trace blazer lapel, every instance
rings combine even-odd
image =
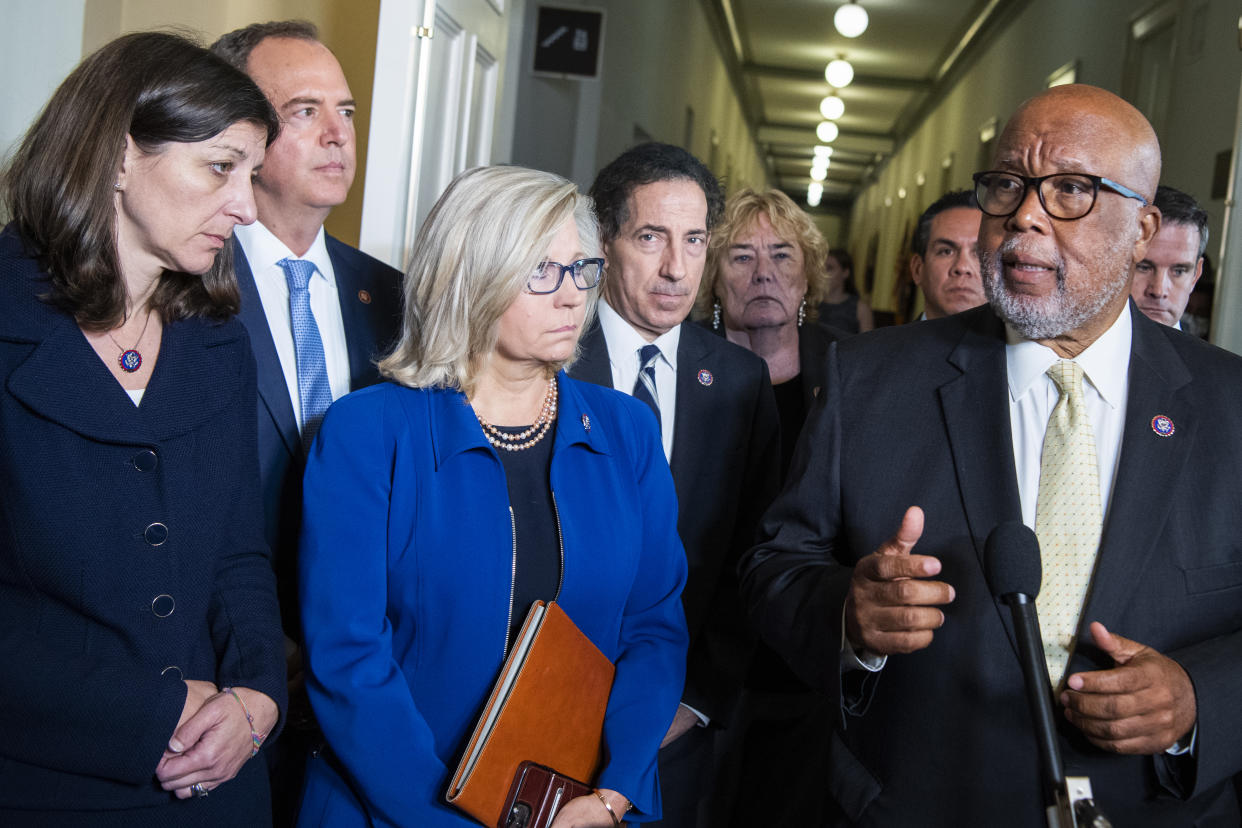
[[[261,406],[272,419],[288,451],[297,457],[302,449],[291,399],[253,274],[240,242],[234,239],[234,267],[241,294],[241,307],[239,315],[249,334],[258,374],[258,395]]]
[[[688,484],[697,477],[689,466],[700,453],[688,447],[703,431],[703,424],[709,421],[708,414],[714,397],[713,388],[716,380],[714,376],[716,366],[704,337],[716,336],[694,323],[682,322],[678,346],[676,382],[677,394],[674,421],[673,451],[670,463],[675,481],[684,481]],[[700,374],[703,370],[712,378],[710,382],[701,381]]]
[[[1091,620],[1113,621],[1123,613],[1155,550],[1174,498],[1151,497],[1152,492],[1176,491],[1197,434],[1199,423],[1195,406],[1182,389],[1191,381],[1191,373],[1157,324],[1149,321],[1132,305],[1133,331],[1128,397],[1122,446],[1108,514],[1103,529],[1091,591],[1082,614],[1079,640],[1090,640],[1085,631]],[[1171,436],[1159,436],[1153,425],[1153,419],[1163,414],[1175,426]]]
[[[613,388],[612,371],[605,338],[602,329],[596,319],[580,340],[577,358],[570,368],[570,375],[575,378],[608,388]]]
[[[41,415],[93,440],[120,443],[150,443],[184,434],[216,414],[238,392],[246,355],[240,330],[197,320],[180,321],[165,328],[155,368],[140,407],[135,408],[116,379],[109,373],[74,322],[63,316],[23,363],[12,372],[7,383],[12,394]]]
[[[153,442],[154,436],[143,428],[144,418],[137,417],[133,406],[118,382],[113,378],[71,318],[59,314],[56,320],[29,356],[8,377],[8,387],[12,394],[41,415],[93,440],[122,443]],[[164,349],[155,370],[160,371]]]
[[[963,373],[939,388],[940,401],[962,503],[979,563],[983,567],[984,541],[999,523],[1021,519],[1021,503],[1018,490],[1009,415],[1003,325],[992,313],[979,312],[974,317],[976,324],[969,328],[947,360]],[[995,601],[996,610],[1017,653],[1017,646],[1009,614]]]
[[[331,236],[325,236],[326,245],[332,264],[337,285],[337,292],[345,333],[351,380],[351,389],[358,389],[374,383],[378,378],[378,371],[372,360],[379,345],[375,341],[375,327],[370,318],[371,312],[369,302],[362,300],[364,295],[369,296],[350,255],[351,249]]]

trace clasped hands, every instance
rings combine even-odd
[[[233,778],[252,753],[251,728],[241,704],[231,694],[219,692],[214,684],[206,681],[186,680],[188,693],[179,722],[156,769],[156,776],[164,790],[173,791],[178,798],[185,799],[192,795],[191,786],[201,785],[207,792]],[[256,731],[267,734],[275,724],[279,713],[275,704],[266,694],[244,688],[234,688],[252,714]]]
[[[1090,627],[1095,644],[1115,661],[1111,669],[1070,674],[1059,699],[1066,717],[1093,743],[1108,751],[1127,754],[1155,754],[1168,749],[1191,732],[1197,715],[1193,685],[1182,666],[1149,647],[1110,632],[1098,621]],[[946,617],[940,608],[956,599],[952,585],[932,579],[942,571],[939,559],[911,553],[923,533],[924,515],[919,507],[909,507],[895,536],[855,564],[845,608],[846,635],[853,648],[880,655],[911,653],[929,646]]]

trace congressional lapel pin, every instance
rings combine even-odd
[[[697,374],[697,378],[701,385],[705,386],[711,386],[714,381],[714,377],[711,371],[705,368],[699,370]]]
[[[1175,432],[1175,427],[1173,421],[1167,416],[1162,414],[1154,417],[1151,421],[1151,427],[1154,433],[1160,437],[1171,437]]]
[[[587,414],[583,414],[581,418],[582,424],[585,431],[589,433],[591,429],[591,424],[589,416]]]
[[[370,293],[364,289],[360,289],[357,294],[358,299],[364,304],[370,304],[372,300]]]

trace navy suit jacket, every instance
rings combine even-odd
[[[953,317],[882,330],[836,343],[830,353],[826,390],[811,413],[786,488],[763,520],[762,540],[742,564],[743,594],[764,637],[810,682],[841,702],[832,734],[808,736],[808,749],[822,741],[832,767],[827,782],[842,823],[862,825],[1044,825],[1036,744],[1008,610],[990,596],[983,573],[984,542],[997,523],[1021,519],[1008,407],[1003,325],[987,305]],[[1194,682],[1198,711],[1196,756],[1184,759],[1106,754],[1060,717],[1060,747],[1068,775],[1089,775],[1097,802],[1116,825],[1238,824],[1238,804],[1228,777],[1242,767],[1242,579],[1242,501],[1237,480],[1242,457],[1242,359],[1151,321],[1131,306],[1133,339],[1126,420],[1118,472],[1071,672],[1112,667],[1111,660],[1091,644],[1087,626],[1093,619],[1180,662]],[[908,655],[893,655],[879,674],[839,671],[842,611],[854,563],[892,536],[909,505],[923,507],[926,528],[914,551],[939,558],[956,595],[930,647]],[[1171,418],[1176,431],[1163,437],[1151,425],[1158,414]]]
[[[235,269],[243,300],[239,317],[249,332],[258,372],[258,440],[262,496],[267,540],[274,554],[285,632],[300,641],[296,583],[296,553],[302,509],[301,483],[305,459],[289,392],[251,269],[239,240],[234,242]],[[325,242],[333,266],[347,342],[352,391],[375,383],[380,380],[374,362],[397,338],[401,317],[401,273],[392,267],[328,235]]]
[[[285,709],[286,680],[275,588],[259,512],[254,420],[255,368],[244,328],[236,321],[181,320],[165,325],[154,370],[139,408],[132,402],[87,341],[72,316],[38,299],[50,289],[46,276],[24,251],[12,226],[0,236],[0,824],[58,823],[52,812],[132,809],[131,824],[176,824],[188,808],[158,786],[154,773],[188,696],[183,678],[261,690]],[[249,825],[268,809],[264,763],[249,762],[235,779],[220,786],[196,820]]]
[[[737,596],[736,562],[753,541],[756,525],[778,488],[779,424],[767,366],[761,358],[692,322],[682,323],[677,358],[677,394],[671,467],[679,505],[678,527],[690,568],[683,599],[690,639],[684,702],[720,724],[726,723],[737,697],[750,654],[750,637]],[[576,378],[612,388],[611,367],[603,331],[597,323],[582,337],[580,356],[568,373]]]

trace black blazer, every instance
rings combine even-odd
[[[242,295],[240,318],[249,332],[258,372],[258,438],[261,489],[267,540],[274,553],[282,615],[286,633],[296,640],[301,639],[297,600],[296,553],[302,506],[302,481],[305,459],[289,392],[250,265],[238,240],[234,244],[235,269]],[[328,235],[325,242],[334,270],[347,342],[352,390],[372,385],[380,380],[374,362],[396,341],[401,319],[401,273],[392,267]]]
[[[981,567],[985,540],[997,523],[1021,518],[1008,409],[1003,325],[986,305],[956,316],[854,337],[832,346],[826,389],[810,416],[788,486],[762,521],[762,540],[742,564],[743,595],[766,640],[842,706],[827,748],[833,768],[826,785],[848,825],[1043,825],[1038,758],[1008,611],[990,596]],[[1196,688],[1199,720],[1195,759],[1106,755],[1061,719],[1061,750],[1068,775],[1089,775],[1100,807],[1117,825],[1184,826],[1210,815],[1237,825],[1239,807],[1228,777],[1242,767],[1242,657],[1242,499],[1237,482],[1242,460],[1242,360],[1152,321],[1132,306],[1133,338],[1126,423],[1117,476],[1080,638],[1089,642],[1086,626],[1092,619],[1174,658],[1186,668]],[[909,504],[922,506],[927,522],[916,552],[939,557],[957,596],[928,649],[892,657],[877,676],[838,670],[842,612],[853,563],[892,536]],[[1112,667],[1109,659],[1086,643],[1073,655],[1070,671]],[[1151,426],[1155,415],[1171,417],[1176,432],[1163,438]]]
[[[677,393],[671,466],[679,504],[678,529],[688,558],[689,572],[683,598],[690,638],[684,702],[724,725],[735,703],[749,655],[749,634],[738,602],[735,567],[740,555],[752,542],[759,517],[774,495],[778,484],[779,426],[766,363],[754,354],[715,335],[695,323],[682,323],[677,358]],[[583,337],[580,356],[568,372],[576,378],[612,388],[612,373],[603,331],[596,323]]]
[[[237,322],[178,321],[166,326],[153,376],[137,409],[69,316],[36,298],[48,290],[47,278],[24,252],[12,226],[0,236],[0,666],[0,824],[23,824],[9,809],[96,811],[151,807],[133,815],[133,823],[176,824],[185,805],[157,787],[153,774],[187,699],[183,678],[258,689],[285,707],[285,666],[275,587],[258,504],[254,363],[244,328]],[[258,817],[238,803],[266,804],[267,781],[262,762],[249,762],[237,778],[212,791],[207,812],[248,825]]]

